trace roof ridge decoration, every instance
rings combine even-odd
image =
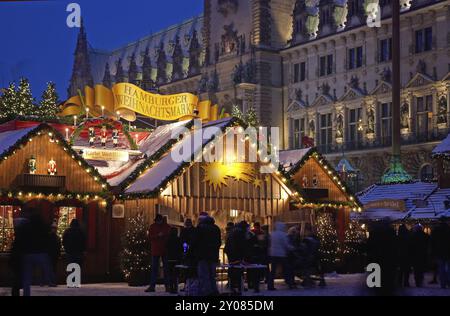
[[[78,165],[86,170],[86,171],[95,181],[100,182],[104,191],[108,191],[110,188],[108,183],[104,177],[93,167],[87,163],[85,159],[78,154],[69,144],[59,132],[54,128],[46,123],[42,123],[31,129],[31,130],[27,133],[15,142],[15,144],[11,146],[0,154],[0,164],[11,156],[15,154],[18,150],[24,147],[26,143],[31,142],[34,137],[39,136],[48,131],[48,136],[55,139],[55,143],[63,148],[63,150],[69,154],[78,164]]]
[[[317,160],[317,161],[327,174],[331,181],[345,194],[350,196],[349,198],[350,202],[346,203],[341,203],[341,206],[349,206],[353,208],[353,211],[361,211],[362,204],[359,200],[357,195],[352,192],[348,187],[345,182],[340,180],[339,176],[335,170],[328,162],[319,152],[315,146],[306,152],[300,161],[292,166],[288,172],[284,171],[281,165],[280,166],[279,172],[285,176],[289,181],[290,186],[292,187],[304,197],[305,196],[304,191],[300,186],[293,181],[293,176],[297,171],[301,169],[306,162],[308,160],[312,157]],[[319,201],[309,200],[306,198],[304,198],[307,203],[319,204],[336,204],[336,202]]]
[[[136,181],[138,177],[145,173],[147,170],[151,168],[156,164],[170,151],[172,147],[176,145],[182,139],[172,139],[168,142],[157,151],[149,157],[147,157],[145,161],[138,167],[123,181],[116,187],[118,187],[117,191],[122,192],[135,181]],[[194,125],[194,120],[190,120],[192,121],[184,127],[191,130]]]
[[[193,165],[196,161],[195,157],[202,153],[204,149],[208,146],[214,141],[216,137],[213,134],[209,140],[202,144],[201,148],[196,152],[192,154],[190,161],[181,163],[173,172],[160,182],[158,186],[151,191],[147,192],[129,193],[125,193],[126,187],[130,186],[137,178],[137,177],[127,185],[122,187],[122,193],[118,195],[120,199],[125,199],[146,198],[154,197],[164,190],[171,181],[177,177],[181,176],[187,168]],[[286,178],[281,178],[282,174],[278,171],[275,172],[270,175],[274,176],[276,180],[279,184],[288,188],[296,199],[303,201],[303,197],[300,197],[295,187],[290,185]],[[221,127],[222,132],[225,132],[229,127],[236,126],[246,127],[245,123],[237,118],[231,118],[228,123]],[[176,145],[174,142],[170,147],[167,148],[166,152]],[[156,165],[153,162],[151,166]],[[146,168],[145,167],[146,171],[150,168]],[[143,174],[142,171],[139,175]]]

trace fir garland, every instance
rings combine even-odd
[[[0,163],[6,160],[11,156],[15,154],[17,150],[22,149],[28,141],[34,137],[39,136],[43,133],[48,132],[50,137],[53,137],[56,143],[64,149],[81,167],[86,169],[94,178],[102,184],[102,188],[106,193],[110,188],[108,182],[99,174],[97,170],[87,163],[70,145],[58,131],[54,129],[46,123],[43,123],[34,129],[29,132],[21,138],[12,146],[0,154]]]
[[[313,156],[326,170],[332,173],[328,175],[332,180],[334,176],[338,179],[341,179],[334,169],[322,155],[318,152],[316,148],[311,148],[290,170],[286,172],[280,164],[279,168],[279,172],[286,178],[287,178],[291,187],[294,187],[297,192],[301,193],[302,196],[305,196],[305,191],[301,188],[299,184],[294,181],[293,177],[305,164]],[[336,185],[341,186],[342,190],[345,194],[349,194],[353,200],[349,202],[342,202],[338,203],[335,201],[312,200],[310,199],[306,202],[311,202],[315,204],[330,204],[342,206],[348,206],[356,208],[361,208],[362,204],[359,200],[357,196],[355,196],[346,184],[345,181],[339,180],[340,184],[336,183]]]

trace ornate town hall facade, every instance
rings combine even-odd
[[[262,126],[282,126],[281,136],[284,149],[299,149],[314,141],[315,146],[336,165],[344,154],[353,167],[360,170],[362,186],[379,181],[388,166],[391,141],[391,37],[390,0],[204,0],[204,14],[110,52],[95,50],[88,44],[85,29],[81,28],[75,53],[74,67],[69,89],[69,96],[76,95],[78,90],[86,85],[103,84],[108,87],[117,82],[131,82],[149,91],[157,90],[162,94],[189,92],[198,94],[202,100],[211,100],[230,112],[233,105],[238,105],[243,111],[253,106],[259,114]],[[448,134],[450,119],[450,1],[426,0],[400,0],[402,8],[401,23],[401,99],[402,151],[405,168],[415,178],[429,179],[434,177],[430,153],[439,140]],[[368,3],[380,4],[381,10],[381,23],[373,27],[367,26],[365,8]]]

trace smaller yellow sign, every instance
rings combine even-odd
[[[388,209],[397,210],[402,212],[406,211],[406,205],[404,200],[403,200],[383,199],[385,200],[381,200],[370,202],[364,205],[364,209]]]
[[[92,149],[83,149],[83,158],[87,160],[109,161],[115,161],[128,162],[129,160],[129,153],[126,151],[114,150]]]

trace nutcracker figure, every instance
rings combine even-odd
[[[30,158],[28,163],[29,169],[29,173],[31,174],[35,174],[37,169],[36,164],[36,160],[34,156],[30,156],[32,157]]]
[[[103,126],[101,130],[101,136],[100,134],[101,142],[102,147],[106,147],[107,137],[107,130],[106,126]]]
[[[95,131],[94,127],[90,127],[89,130],[89,143],[90,147],[94,147],[95,137]]]
[[[112,133],[112,136],[114,148],[117,148],[118,146],[119,137],[119,133],[118,129],[114,129]]]
[[[48,163],[48,174],[51,175],[55,175],[57,173],[57,169],[56,160],[55,162],[53,158],[51,158],[51,159]]]
[[[312,183],[313,187],[316,188],[319,186],[319,180],[317,175],[316,174],[313,176]]]
[[[308,179],[306,175],[304,175],[302,179],[302,186],[303,188],[307,188],[308,186]]]

